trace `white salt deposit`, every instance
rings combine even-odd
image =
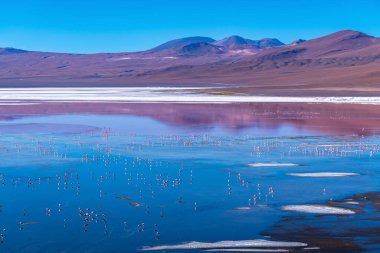
[[[245,211],[246,210],[252,210],[252,207],[237,207],[239,208],[235,208],[235,210]]]
[[[344,208],[327,206],[325,205],[289,205],[281,207],[281,210],[288,211],[306,213],[316,214],[337,215],[345,215],[354,214],[356,213],[352,210]]]
[[[300,166],[299,164],[289,163],[278,163],[272,162],[274,163],[254,163],[248,164],[248,166],[253,167],[285,167]]]
[[[245,249],[265,248],[270,249],[293,248],[306,247],[307,244],[299,242],[291,242],[273,241],[258,239],[256,240],[252,240],[230,241],[221,241],[212,243],[200,242],[191,242],[174,245],[166,245],[149,247],[145,247],[141,250],[157,251],[166,250],[195,250],[193,249],[209,250],[218,249],[223,250],[234,249],[238,248]]]
[[[348,201],[343,203],[353,205],[359,205],[360,203],[356,201]]]
[[[356,176],[360,175],[356,173],[338,172],[316,172],[314,173],[288,173],[286,174],[290,176],[301,177],[342,177],[352,176]]]

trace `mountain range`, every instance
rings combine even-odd
[[[108,86],[164,85],[218,86],[221,92],[235,92],[252,94],[293,95],[324,95],[328,94],[357,95],[380,94],[380,39],[357,31],[344,30],[318,38],[307,40],[299,39],[286,45],[274,37],[254,40],[234,35],[220,40],[199,36],[173,40],[148,50],[140,52],[122,53],[75,54],[61,53],[37,52],[11,48],[0,48],[0,85],[12,87],[19,86]]]

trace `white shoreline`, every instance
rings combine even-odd
[[[102,87],[100,88],[0,88],[0,102],[4,103],[12,101],[28,101],[77,102],[109,102],[142,103],[251,103],[255,102],[260,103],[276,102],[291,103],[323,103],[356,104],[367,104],[380,105],[380,97],[301,97],[279,96],[261,96],[239,95],[216,95],[205,93],[203,89],[207,89],[211,87],[138,87],[116,88],[108,88]],[[196,92],[202,88],[203,92]]]

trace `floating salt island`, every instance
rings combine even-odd
[[[305,204],[307,205],[288,205],[281,207],[281,210],[286,211],[296,212],[305,213],[315,214],[334,215],[346,215],[355,214],[356,212],[350,209],[346,208],[337,207],[333,207],[325,205],[324,205]]]
[[[313,173],[287,173],[288,176],[303,177],[344,177],[357,176],[361,174],[356,173],[338,172],[315,172]]]
[[[356,201],[347,201],[342,203],[346,204],[355,205],[360,205],[360,203]]]
[[[239,211],[244,211],[253,210],[259,208],[264,208],[268,207],[268,205],[258,204],[254,206],[245,206],[234,208],[234,210]]]
[[[142,203],[136,202],[132,202],[128,204],[131,206],[136,207],[141,207],[144,205]]]
[[[253,208],[249,206],[247,207],[238,207],[233,210],[243,211],[252,210]]]
[[[300,164],[288,163],[279,163],[274,162],[270,163],[253,163],[247,164],[247,166],[252,167],[286,167],[301,166]]]
[[[229,241],[222,241],[210,243],[204,242],[191,242],[173,245],[167,245],[147,247],[142,248],[143,251],[152,251],[175,250],[191,250],[214,251],[231,251],[238,252],[236,251],[245,252],[263,252],[267,251],[272,252],[286,252],[293,249],[298,248],[304,248],[308,246],[306,243],[296,242],[270,241],[271,240],[256,239],[258,240],[251,240]]]
[[[230,249],[222,249],[223,252],[272,252],[270,253],[279,252],[288,252],[291,250],[285,249],[243,249],[239,248],[235,249],[236,248],[232,248]],[[204,252],[219,252],[222,250],[220,249],[211,249],[207,250],[201,250]]]

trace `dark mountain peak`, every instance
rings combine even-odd
[[[7,47],[5,48],[0,48],[0,55],[4,55],[15,54],[25,53],[29,51],[13,48]]]
[[[178,48],[178,53],[182,56],[205,56],[213,54],[220,54],[224,52],[223,47],[214,45],[206,42],[197,42],[195,43],[188,44],[186,45]]]
[[[193,43],[198,43],[202,42],[207,43],[213,43],[215,40],[209,37],[196,36],[192,37],[189,37],[172,40],[158,46],[150,50],[155,51],[165,50],[173,48],[180,46],[184,46]]]
[[[282,42],[277,39],[271,38],[266,38],[258,40],[253,40],[244,38],[240,36],[234,35],[215,42],[213,44],[215,45],[222,46],[235,49],[238,48],[244,48],[261,49],[280,46],[284,45]]]
[[[213,43],[214,45],[223,46],[240,45],[244,45],[251,44],[251,41],[244,38],[240,36],[234,35],[233,36],[227,37]]]
[[[276,47],[285,45],[284,43],[279,40],[275,38],[264,38],[262,39],[257,41],[258,45],[258,47],[262,49],[265,48]]]

